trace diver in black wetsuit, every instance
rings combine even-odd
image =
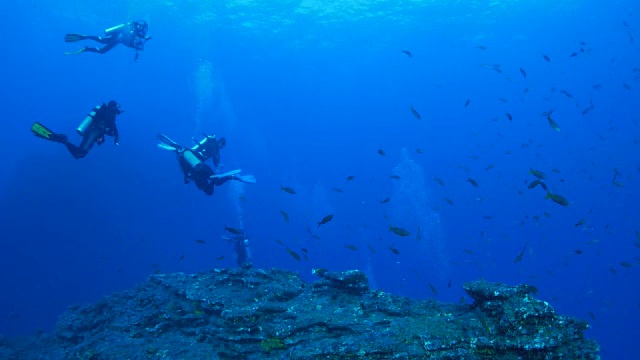
[[[55,133],[37,121],[32,125],[31,130],[35,136],[51,141],[61,143],[65,145],[74,158],[78,159],[85,157],[95,143],[102,144],[105,140],[105,135],[113,136],[115,145],[119,145],[119,135],[116,123],[116,116],[124,112],[119,109],[119,105],[116,101],[112,100],[107,104],[101,103],[94,108],[87,116],[77,129],[77,132],[83,137],[80,145],[75,145],[69,142],[67,135]]]
[[[68,55],[73,55],[85,52],[92,52],[102,54],[106,53],[117,45],[122,44],[136,50],[135,60],[138,61],[138,51],[144,50],[144,44],[152,38],[147,35],[148,25],[143,19],[138,21],[121,24],[105,30],[105,37],[98,36],[75,34],[68,34],[64,37],[66,42],[75,42],[83,40],[92,40],[104,45],[102,48],[92,47],[86,46],[75,52],[70,52],[64,54]]]
[[[239,175],[240,170],[231,171],[220,175],[216,175],[213,169],[204,162],[211,159],[216,169],[220,164],[220,151],[225,145],[227,141],[223,138],[217,140],[215,136],[206,136],[194,146],[190,148],[186,148],[180,145],[163,134],[158,134],[157,138],[161,143],[157,145],[162,149],[175,151],[177,155],[177,159],[183,174],[185,185],[193,180],[198,188],[208,195],[212,195],[214,191],[214,186],[219,186],[230,180],[235,180],[250,183],[255,183],[255,178],[251,175]]]

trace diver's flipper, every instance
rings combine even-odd
[[[65,37],[65,42],[75,42],[80,41],[85,39],[86,37],[85,35],[77,34],[66,34]]]
[[[51,141],[62,143],[66,143],[68,140],[67,136],[63,134],[57,134],[47,128],[43,125],[37,122],[32,125],[31,130],[35,136]]]
[[[240,173],[242,171],[239,169],[235,170],[233,170],[222,174],[216,175],[211,175],[210,178],[212,179],[217,178],[221,178],[233,176]]]
[[[84,47],[76,51],[72,52],[66,52],[63,54],[68,55],[74,55],[79,54],[83,52],[88,48],[86,47]]]
[[[182,149],[182,146],[181,146],[176,142],[172,140],[163,134],[158,134],[156,137],[157,140],[161,142],[161,144],[158,144],[158,147],[168,150],[178,150]]]
[[[235,179],[236,180],[246,183],[256,183],[256,179],[255,178],[253,175],[238,175],[240,176],[236,176]]]

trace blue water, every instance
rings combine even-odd
[[[30,0],[6,4],[0,29],[4,35],[1,63],[3,122],[1,173],[0,332],[6,335],[30,334],[37,329],[53,330],[57,316],[69,305],[91,303],[105,295],[135,286],[153,272],[194,272],[235,265],[233,247],[223,239],[225,226],[243,227],[250,239],[251,260],[256,267],[277,267],[297,271],[312,281],[311,268],[364,269],[375,287],[401,295],[455,302],[463,296],[462,283],[480,278],[512,284],[533,283],[558,312],[587,320],[592,326],[587,335],[601,343],[603,358],[632,359],[640,350],[636,337],[639,318],[640,238],[639,178],[640,22],[637,2],[556,1],[258,1],[94,2]],[[184,145],[205,132],[228,138],[222,157],[225,171],[240,168],[258,178],[257,184],[226,183],[211,197],[184,183],[173,154],[156,148],[155,135],[161,131]],[[36,120],[79,141],[74,129],[94,105],[114,98],[125,111],[119,118],[120,147],[108,140],[83,159],[74,160],[63,146],[33,137],[28,128]],[[63,42],[64,33],[101,34],[104,29],[133,19],[146,19],[152,39],[135,63],[133,50],[120,46],[106,54],[62,55],[82,46]],[[569,199],[569,206],[554,204],[540,187],[528,190],[530,167],[546,172],[548,189]],[[390,225],[404,227],[412,234],[402,239],[388,230]],[[561,131],[554,131],[541,113],[550,109]],[[307,258],[297,262],[276,239]],[[316,223],[329,213],[335,219],[319,228]],[[281,185],[295,188],[295,196],[280,190]],[[410,105],[422,115],[420,121],[411,114]],[[279,210],[288,212],[291,221],[286,224]],[[524,248],[522,262],[513,261]]]

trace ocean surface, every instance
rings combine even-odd
[[[463,296],[462,283],[480,278],[512,284],[527,283],[539,288],[539,298],[549,301],[557,312],[589,321],[589,337],[600,342],[604,359],[634,359],[640,351],[636,328],[640,320],[640,114],[640,4],[636,1],[423,1],[357,0],[115,1],[29,0],[2,4],[2,126],[0,254],[0,333],[10,337],[54,330],[56,319],[69,305],[91,303],[108,294],[133,287],[155,272],[196,272],[237,265],[227,226],[244,230],[253,267],[296,270],[311,282],[313,268],[366,270],[373,287],[399,295],[456,302]],[[185,145],[207,133],[226,138],[220,172],[238,169],[257,178],[257,184],[227,182],[208,197],[191,183],[185,185],[174,154],[157,148],[156,134],[162,133]],[[95,104],[117,100],[125,112],[118,117],[119,147],[109,138],[82,159],[75,160],[62,145],[35,138],[29,128],[35,120],[79,142],[75,129]],[[135,51],[120,45],[106,54],[64,55],[90,43],[64,43],[65,33],[101,35],[106,28],[137,19],[147,20],[152,38],[134,62]],[[327,214],[334,218],[319,225]]]

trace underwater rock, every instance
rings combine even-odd
[[[239,269],[216,269],[209,272],[190,275],[181,273],[152,275],[146,282],[131,290],[111,295],[92,305],[71,307],[62,315],[53,335],[42,334],[27,342],[13,343],[4,338],[0,345],[0,353],[6,359],[317,359],[577,359],[598,359],[599,347],[594,341],[583,338],[587,323],[556,314],[548,303],[534,298],[535,288],[527,285],[514,286],[480,281],[465,284],[464,289],[475,300],[473,304],[457,305],[405,298],[369,289],[366,275],[359,271],[331,272],[325,270],[317,273],[322,279],[312,284],[304,283],[297,274],[289,271],[252,269],[250,265]]]

